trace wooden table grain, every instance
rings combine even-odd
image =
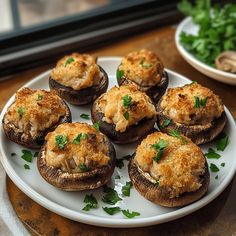
[[[236,182],[235,178],[222,194],[216,199],[208,205],[194,213],[174,221],[149,227],[125,229],[96,227],[72,221],[49,211],[36,203],[28,197],[7,177],[7,188],[10,200],[19,218],[33,235],[52,235],[69,236],[75,235],[90,236],[101,235],[105,236],[110,235],[123,235],[121,236],[132,235],[138,236],[145,235],[187,235],[228,236],[236,236],[236,203],[235,199],[236,193]],[[175,47],[174,40],[175,29],[172,27],[161,28],[123,39],[118,40],[110,45],[107,41],[107,45],[94,51],[88,52],[96,56],[122,56],[134,50],[145,48],[155,51],[160,57],[166,67],[182,74],[193,80],[197,81],[203,85],[208,87],[220,96],[235,118],[236,118],[236,87],[224,84],[210,79],[197,71],[184,61]],[[52,67],[54,62],[52,64],[23,72],[12,76],[10,80],[0,82],[0,108],[2,108],[8,99],[25,83],[42,72]]]

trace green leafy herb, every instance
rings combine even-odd
[[[155,182],[156,186],[157,186],[161,185],[160,184],[158,180],[156,180],[156,184]]]
[[[103,210],[110,215],[113,215],[121,211],[121,208],[119,207],[103,207]]]
[[[225,165],[225,163],[221,163],[221,166],[224,167]]]
[[[236,31],[234,30],[236,27],[236,4],[227,4],[220,8],[218,5],[212,6],[211,7],[210,0],[197,0],[195,5],[186,0],[183,0],[178,6],[179,10],[184,14],[192,17],[193,22],[199,26],[198,34],[194,35],[181,32],[180,37],[180,42],[186,50],[193,54],[196,58],[205,63],[211,66],[215,67],[215,59],[221,52],[231,50],[236,50]]]
[[[128,95],[126,95],[122,97],[123,102],[123,106],[127,109],[130,107],[132,99],[132,97]]]
[[[129,113],[130,112],[126,111],[123,113],[123,115],[127,121],[129,118]]]
[[[55,138],[56,144],[59,149],[64,149],[64,148],[68,141],[68,137],[65,135],[57,135]]]
[[[152,67],[153,65],[153,64],[145,62],[145,61],[143,58],[140,62],[140,64],[143,68],[147,68],[147,69]]]
[[[121,168],[124,167],[124,161],[123,163],[124,159],[122,158],[118,158],[120,159],[116,159],[115,163],[116,162],[115,164],[117,168],[118,166],[119,169],[123,169]]]
[[[120,80],[124,75],[124,71],[122,70],[117,70],[116,75],[117,79]]]
[[[93,126],[98,132],[100,128],[100,126],[99,122],[97,122],[93,124]]]
[[[77,135],[75,139],[74,139],[72,143],[75,144],[79,144],[82,139],[88,139],[88,134],[86,133],[81,133]]]
[[[122,194],[125,196],[130,196],[130,190],[133,185],[131,181],[127,182],[126,183],[122,188]]]
[[[16,153],[11,153],[11,156],[16,156]]]
[[[205,107],[208,99],[208,97],[207,97],[203,99],[200,99],[200,105],[201,107]]]
[[[211,163],[210,166],[211,171],[214,172],[218,172],[219,170],[219,169],[215,164]]]
[[[28,162],[32,162],[33,156],[32,152],[28,150],[22,150],[22,153],[21,158]]]
[[[79,165],[80,170],[84,172],[90,171],[89,170],[89,168],[83,163]]]
[[[103,190],[105,194],[102,198],[102,201],[106,203],[111,205],[115,205],[117,202],[122,200],[122,198],[120,198],[117,192],[115,192],[117,191],[113,189],[106,186],[105,186]]]
[[[24,164],[24,168],[28,170],[29,168],[30,170],[30,166],[28,164]]]
[[[220,154],[216,153],[214,149],[210,148],[208,149],[208,153],[205,153],[205,156],[210,159],[218,159],[222,156]]]
[[[218,179],[218,175],[217,176],[216,174],[215,179]]]
[[[91,195],[86,195],[84,199],[84,203],[86,203],[86,206],[81,210],[88,211],[91,209],[95,209],[98,208],[98,203],[96,199],[93,195],[94,194],[89,194]]]
[[[41,101],[43,99],[43,95],[38,94],[36,101]]]
[[[194,96],[195,101],[194,108],[198,108],[205,107],[208,99],[208,97],[204,98],[205,99],[201,99],[197,96]]]
[[[188,85],[192,85],[196,83],[198,82],[194,80]]]
[[[75,61],[73,57],[69,57],[66,61],[65,63],[65,67],[69,64],[70,64]]]
[[[172,120],[170,119],[165,119],[160,126],[160,128],[164,128],[168,126],[172,123]]]
[[[135,211],[131,212],[127,209],[128,210],[122,210],[123,215],[127,217],[128,218],[134,218],[136,216],[140,216],[140,213],[138,212],[133,212]]]
[[[25,112],[25,108],[21,106],[21,107],[18,108],[17,112],[21,118],[23,116]]]
[[[121,179],[120,175],[117,175],[113,178],[117,179]]]
[[[229,137],[225,134],[222,135],[224,136],[216,141],[216,146],[217,150],[224,151],[227,146],[229,142]]]
[[[39,152],[35,152],[33,156],[33,157],[37,157]]]
[[[181,140],[182,140],[183,144],[187,144],[188,143],[186,139],[182,136],[178,130],[171,130],[169,133],[170,136],[175,137]]]
[[[84,113],[80,115],[81,118],[89,120],[90,118],[90,117],[88,114],[84,114]]]
[[[165,140],[161,139],[159,142],[151,145],[151,148],[155,149],[157,153],[156,152],[156,156],[153,157],[153,160],[157,162],[159,162],[163,154],[164,150],[168,145],[168,142]]]

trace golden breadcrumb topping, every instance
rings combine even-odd
[[[145,49],[142,49],[142,50],[134,52],[129,53],[126,57],[122,58],[121,65],[120,63],[119,69],[120,71],[124,71],[124,77],[136,83],[141,86],[153,86],[159,83],[162,77],[164,71],[164,67],[163,64],[159,58],[153,51],[149,51]]]
[[[116,87],[116,86],[112,88],[106,93],[101,97],[100,97],[98,105],[104,115],[103,120],[104,121],[110,124],[112,123],[116,125],[115,130],[121,132],[125,132],[128,127],[137,123],[144,118],[153,118],[156,114],[156,110],[149,97],[144,93],[138,90],[137,86],[131,84],[129,85],[124,85],[120,87]]]
[[[22,132],[29,135],[32,137],[38,136],[39,132],[46,130],[59,122],[60,118],[66,116],[67,109],[62,99],[54,91],[50,92],[43,90],[32,90],[28,88],[23,88],[16,93],[16,100],[8,110],[5,116],[4,122],[13,124],[16,129],[18,129],[18,132]]]
[[[155,132],[147,136],[141,143],[137,148],[135,157],[135,161],[141,170],[150,174],[158,183],[160,187],[165,187],[169,191],[171,198],[177,197],[183,193],[187,192],[191,192],[195,191],[201,187],[201,183],[199,181],[199,176],[204,173],[205,159],[203,154],[200,148],[196,145],[189,139],[186,137],[183,138],[188,142],[184,142],[179,138],[173,137],[163,133],[159,132]],[[162,154],[155,162],[155,159],[159,151],[151,146],[154,144],[160,144],[160,141],[166,143],[166,147],[162,150]]]
[[[52,70],[51,75],[52,79],[56,80],[59,83],[65,86],[73,88],[75,90],[79,90],[97,85],[99,84],[103,75],[100,71],[100,69],[96,62],[95,58],[90,55],[86,54],[81,54],[75,53],[66,56],[57,62],[56,67]]]
[[[45,138],[47,142],[46,147],[46,159],[47,165],[56,167],[61,169],[67,172],[85,172],[101,166],[107,165],[110,159],[108,155],[108,146],[105,142],[105,136],[99,132],[92,126],[88,124],[82,123],[64,123],[66,124],[59,125],[54,131],[49,133]]]
[[[163,111],[163,114],[169,116],[173,121],[178,122],[183,124],[192,125],[192,124],[197,125],[197,124],[202,125],[206,124],[217,118],[219,118],[224,110],[224,108],[221,99],[216,95],[210,89],[206,88],[195,82],[191,84],[181,87],[177,87],[168,89],[167,93],[163,97],[160,106]]]

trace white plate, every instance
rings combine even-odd
[[[220,194],[230,182],[235,172],[236,166],[236,160],[235,156],[236,150],[236,130],[234,120],[227,108],[226,113],[229,121],[225,131],[229,135],[230,139],[229,145],[224,152],[220,153],[222,156],[220,159],[211,161],[219,166],[220,170],[217,174],[219,179],[215,180],[216,174],[211,174],[211,178],[209,190],[206,196],[194,203],[185,207],[172,209],[161,207],[150,202],[145,199],[133,188],[131,190],[131,196],[126,198],[116,204],[122,208],[140,212],[141,216],[131,219],[127,219],[120,213],[113,216],[108,215],[103,211],[102,206],[108,206],[101,201],[102,193],[102,188],[94,191],[78,192],[67,192],[57,189],[46,182],[40,175],[36,166],[36,157],[30,166],[31,170],[24,170],[25,161],[20,156],[23,147],[14,143],[9,141],[5,136],[1,126],[0,133],[0,146],[2,153],[1,161],[8,175],[21,190],[31,198],[46,208],[63,216],[76,221],[94,225],[110,227],[139,227],[162,223],[179,218],[199,209],[210,202]],[[109,87],[116,85],[115,73],[116,69],[120,62],[120,58],[114,57],[99,58],[98,62],[107,72],[109,76]],[[109,185],[115,188],[120,194],[122,185],[129,180],[127,170],[127,161],[125,161],[125,166],[121,169],[116,168],[112,180]],[[25,86],[35,89],[48,89],[48,81],[49,71],[28,82]],[[83,200],[86,193],[93,193],[99,201],[99,209],[90,210],[89,212],[81,211],[84,205]],[[167,70],[170,80],[170,87],[180,86],[190,82],[188,79],[172,71]],[[85,121],[78,116],[82,113],[90,113],[89,106],[82,107],[70,106],[72,113],[73,121]],[[136,145],[131,145],[115,146],[118,159],[124,155],[133,153]],[[7,103],[2,112],[1,119],[7,108],[14,100],[14,95]],[[117,174],[122,176],[120,180],[114,179]],[[226,162],[225,168],[220,166],[220,162]],[[210,145],[206,145],[203,148],[204,152]],[[19,154],[11,157],[12,152]]]
[[[191,17],[187,17],[179,24],[176,30],[175,38],[175,42],[178,50],[185,60],[196,69],[206,75],[216,80],[229,84],[236,85],[236,74],[225,72],[214,68],[202,62],[196,58],[183,47],[180,42],[180,33],[183,31],[189,34],[197,35],[199,27],[192,22],[192,18]]]

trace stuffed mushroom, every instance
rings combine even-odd
[[[157,123],[159,127],[162,132],[168,132],[173,129],[177,130],[184,135],[188,137],[197,144],[201,144],[206,143],[212,141],[215,137],[219,135],[223,129],[227,121],[226,116],[222,102],[220,98],[216,95],[209,89],[200,85],[196,82],[191,83],[182,87],[170,88],[160,101],[157,106],[157,110],[158,114],[157,119]]]
[[[199,199],[206,194],[209,184],[209,172],[207,162],[200,148],[185,136],[181,136],[178,131],[172,131],[172,136],[159,132],[152,133],[145,138],[137,148],[129,164],[128,169],[130,178],[137,191],[148,200],[165,207],[179,207],[187,205]]]
[[[64,57],[56,63],[56,67],[52,71],[49,80],[49,85],[51,90],[56,90],[57,94],[68,102],[75,105],[81,105],[90,103],[107,90],[108,84],[108,77],[105,71],[101,67],[96,64],[95,58],[87,54],[82,54],[74,53]]]
[[[129,143],[134,142],[138,140],[150,132],[153,128],[156,121],[156,110],[150,98],[144,93],[138,90],[137,86],[132,84],[111,88],[108,92],[100,96],[94,103],[92,107],[92,119],[93,123],[98,123],[101,131],[109,137],[113,142],[122,144],[123,143]]]
[[[54,92],[50,92],[43,90],[32,90],[29,88],[23,88],[16,93],[16,98],[14,102],[8,109],[2,120],[3,124],[3,128],[6,135],[10,140],[14,142],[22,145],[28,148],[40,148],[44,142],[44,138],[48,132],[52,131],[60,124],[67,122],[71,122],[71,113],[69,108],[65,102]]]
[[[37,163],[38,169],[41,175],[47,182],[56,187],[68,191],[76,191],[94,189],[106,184],[110,179],[113,173],[115,166],[115,150],[108,138],[91,125],[83,123],[69,123],[67,124],[63,124],[57,127],[54,131],[49,133],[46,137],[46,141],[44,145],[41,149],[38,156]]]
[[[127,56],[123,57],[120,65],[117,70],[117,80],[119,85],[122,85],[124,83],[134,83],[138,86],[140,90],[144,92],[152,99],[154,103],[158,102],[158,101],[165,92],[168,85],[168,75],[164,68],[162,61],[159,58],[154,52],[143,49],[142,50],[129,53]]]

